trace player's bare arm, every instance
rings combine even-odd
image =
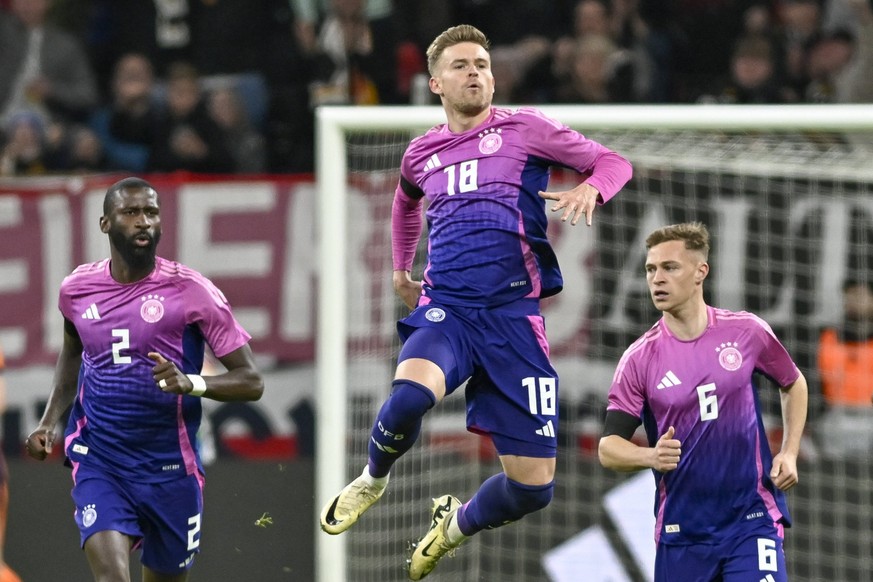
[[[805,377],[801,374],[795,382],[781,389],[781,401],[784,433],[781,450],[774,458],[770,476],[775,486],[782,490],[787,490],[797,484],[799,479],[797,467],[797,459],[800,447],[800,443],[806,420],[808,397],[808,388]]]
[[[28,437],[25,443],[28,454],[38,460],[44,460],[52,451],[52,445],[55,439],[54,428],[64,412],[71,404],[76,395],[77,381],[82,359],[83,344],[72,322],[65,319],[64,324],[63,344],[57,360],[53,382],[53,388],[43,415],[38,426]]]
[[[150,352],[149,356],[156,364],[152,371],[155,382],[160,389],[167,393],[186,394],[192,394],[220,401],[247,401],[258,400],[263,393],[264,386],[263,381],[254,363],[250,346],[246,344],[219,359],[228,372],[218,375],[195,378],[182,372],[174,362],[169,361],[158,352]],[[197,383],[202,381],[206,391],[197,394]]]
[[[393,273],[393,286],[395,291],[407,307],[411,310],[417,306],[421,294],[422,282],[412,280],[409,271],[401,270],[395,270]]]
[[[571,225],[575,226],[584,215],[586,225],[591,226],[594,212],[600,193],[596,188],[584,182],[571,190],[552,192],[540,191],[539,195],[544,199],[558,201],[551,208],[552,213],[563,210],[560,221],[566,222],[569,218]]]
[[[621,436],[613,434],[601,438],[598,449],[598,453],[601,464],[607,468],[618,471],[628,472],[651,468],[663,473],[671,471],[677,468],[681,457],[681,442],[674,438],[675,429],[671,426],[659,439],[654,447],[642,447]]]

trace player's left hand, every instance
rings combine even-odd
[[[584,215],[587,226],[591,226],[594,211],[599,195],[599,190],[584,182],[571,190],[554,192],[540,191],[539,196],[547,200],[554,200],[558,202],[552,206],[551,211],[555,212],[563,210],[560,221],[565,222],[569,219],[571,224],[575,226]]]
[[[776,487],[783,491],[787,491],[798,483],[798,475],[796,457],[781,452],[774,457],[773,466],[770,473],[770,477]]]
[[[156,366],[152,369],[154,379],[159,388],[166,393],[183,394],[187,394],[193,389],[193,385],[190,379],[183,373],[178,368],[173,362],[169,361],[159,353],[155,352],[149,352],[148,357],[156,362]]]

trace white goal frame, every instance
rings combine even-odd
[[[345,278],[346,253],[348,167],[345,136],[347,131],[425,129],[445,121],[444,111],[438,106],[395,106],[361,107],[327,106],[316,110],[316,175],[317,191],[316,222],[319,280],[315,378],[316,412],[315,513],[349,480],[346,471],[347,365],[346,324],[348,316],[347,289]],[[873,106],[866,104],[848,105],[639,105],[617,106],[537,106],[541,111],[569,126],[587,131],[632,129],[651,130],[806,131],[873,132]],[[315,573],[317,582],[346,582],[346,547],[343,536],[327,536],[316,525],[315,544]],[[860,166],[857,171],[869,177],[873,170]],[[758,169],[766,174],[766,166]],[[341,419],[337,423],[326,419]]]

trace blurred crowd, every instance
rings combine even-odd
[[[323,104],[426,104],[436,102],[428,90],[424,51],[435,36],[452,24],[471,23],[490,36],[498,103],[563,104],[634,103],[873,103],[873,0],[101,0],[0,0],[0,176],[112,171],[165,172],[180,170],[208,173],[310,172],[313,168],[314,109]]]

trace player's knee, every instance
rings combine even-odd
[[[410,419],[421,418],[437,402],[434,394],[424,385],[408,380],[394,380],[393,389],[389,398],[385,403],[379,415],[381,421],[393,425],[398,424],[403,425]]]
[[[526,515],[543,509],[549,505],[553,497],[555,485],[554,481],[544,485],[527,485],[508,479],[506,481],[508,491],[513,501],[513,511],[516,515],[512,519],[518,519]]]

